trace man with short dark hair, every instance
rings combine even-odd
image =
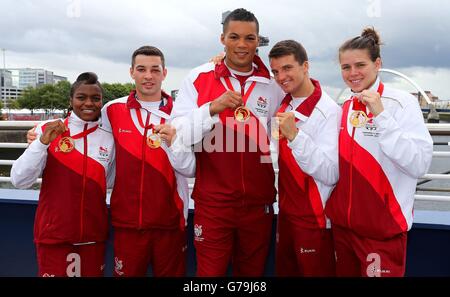
[[[279,174],[278,178],[279,202],[276,254],[276,275],[281,276],[335,276],[335,257],[329,219],[325,216],[324,207],[338,178],[338,137],[341,108],[324,91],[318,81],[310,78],[307,53],[301,44],[292,40],[284,40],[274,45],[269,54],[271,69],[277,82],[287,94],[277,114],[276,120],[279,124],[279,131],[274,131],[280,135],[279,148]]]
[[[209,62],[192,70],[179,91],[172,116],[175,118],[173,122],[179,133],[176,141],[180,141],[185,145],[195,145],[196,161],[196,179],[192,196],[195,202],[194,226],[198,276],[224,276],[231,260],[233,276],[259,276],[263,274],[270,243],[273,218],[273,210],[272,205],[276,198],[275,176],[270,156],[268,132],[271,118],[275,113],[284,94],[271,78],[268,70],[256,53],[259,40],[259,24],[254,14],[244,9],[236,9],[228,15],[224,21],[221,42],[225,47],[226,55],[223,62],[219,66]]]
[[[173,99],[161,90],[161,85],[167,74],[164,62],[164,54],[154,46],[143,46],[135,51],[132,56],[130,74],[135,82],[136,88],[128,96],[108,102],[102,110],[102,128],[112,132],[114,137],[116,148],[116,177],[111,199],[111,213],[114,230],[114,244],[115,276],[145,276],[149,264],[152,263],[153,276],[185,276],[186,241],[185,232],[189,192],[186,179],[182,175],[191,176],[195,167],[194,158],[189,159],[189,155],[178,159],[172,144],[176,131],[171,125],[166,124],[172,111]]]

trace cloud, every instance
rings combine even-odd
[[[3,0],[0,22],[0,47],[7,49],[7,67],[24,67],[25,60],[30,66],[48,69],[73,79],[77,73],[92,69],[107,81],[129,81],[128,68],[133,50],[144,44],[157,45],[165,54],[169,70],[174,69],[165,83],[172,88],[177,88],[183,74],[191,68],[204,62],[223,49],[219,41],[222,12],[243,6],[255,13],[259,20],[261,34],[270,38],[270,46],[261,49],[261,55],[265,60],[270,47],[277,41],[284,39],[294,39],[300,41],[308,51],[312,66],[312,74],[332,88],[337,89],[342,86],[337,59],[337,50],[345,39],[359,35],[363,27],[373,25],[380,33],[385,44],[381,50],[385,68],[416,70],[411,72],[415,77],[428,79],[422,83],[431,87],[444,98],[450,98],[450,91],[428,80],[440,81],[445,86],[450,66],[450,39],[446,37],[450,31],[450,2],[445,0],[395,0],[347,0],[335,1],[329,0],[307,1],[285,0],[274,1],[254,0],[239,1],[235,0],[168,0],[164,1],[148,0],[132,0],[125,2],[117,0],[99,0],[95,1],[79,0],[54,1],[50,0],[32,1]]]
[[[400,68],[399,72],[405,74],[420,86],[423,90],[427,91],[431,91],[434,95],[438,96],[440,100],[450,100],[450,94],[448,90],[448,86],[450,82],[450,69],[446,68],[418,67],[410,67],[408,68]],[[397,77],[389,77],[389,75],[383,75],[383,79],[390,82],[392,86],[404,89],[413,92],[417,92],[417,90],[408,83],[401,79]]]

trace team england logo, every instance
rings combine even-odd
[[[202,236],[202,225],[195,224],[194,227],[195,240],[198,241],[203,241],[204,238]]]
[[[258,113],[262,116],[267,116],[268,114],[268,99],[261,96],[257,99],[256,112]]]
[[[123,270],[122,272],[123,266],[123,261],[118,259],[118,257],[115,257],[115,273],[116,271],[117,275],[121,275],[120,276],[124,274]]]

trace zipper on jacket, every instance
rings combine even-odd
[[[353,153],[354,143],[355,127],[353,127],[352,130],[352,134],[351,138],[352,140],[350,146],[350,163],[349,182],[349,202],[347,212],[347,222],[349,229],[351,226],[350,217],[352,204],[353,188],[352,190],[353,182]]]
[[[142,152],[141,173],[140,180],[139,201],[139,227],[137,228],[141,229],[142,227],[143,213],[142,207],[143,201],[144,171],[146,159],[146,145],[148,126],[150,118],[150,113],[147,113],[146,123],[145,124],[143,137],[142,146]],[[142,112],[139,109],[135,111],[138,112]]]
[[[246,192],[246,191],[244,179],[244,152],[241,152],[241,180],[243,191],[244,196]]]
[[[84,222],[83,217],[84,209],[84,202],[86,186],[86,181],[87,161],[88,145],[87,140],[87,136],[89,135],[85,135],[83,138],[84,143],[83,162],[83,174],[82,189],[80,207],[80,238],[79,242],[82,242],[83,236]],[[88,124],[85,124],[84,128],[84,132],[87,130]]]
[[[242,152],[241,153],[241,174],[241,181],[243,192],[243,196],[245,196],[246,190],[245,186],[244,173],[244,154],[246,150],[246,147],[244,147],[244,151]],[[244,96],[245,92],[245,82],[242,86],[241,84],[241,96]],[[246,127],[244,125],[244,140],[245,138],[245,131]],[[244,146],[246,146],[246,142],[244,142]],[[241,201],[244,202],[244,201],[245,200]]]

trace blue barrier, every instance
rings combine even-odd
[[[2,190],[0,192],[0,276],[37,276],[36,255],[33,240],[33,229],[34,217],[37,204],[35,191]],[[408,236],[407,261],[406,276],[450,276],[450,212],[426,211],[416,211],[413,227]],[[187,276],[195,276],[195,251],[193,245],[193,212],[191,209],[188,220],[188,245]],[[271,246],[266,265],[266,276],[273,276],[274,270],[274,258],[275,222],[274,220]],[[111,276],[113,271],[112,232],[107,244],[105,275]],[[21,199],[14,199],[13,195],[21,194]]]

